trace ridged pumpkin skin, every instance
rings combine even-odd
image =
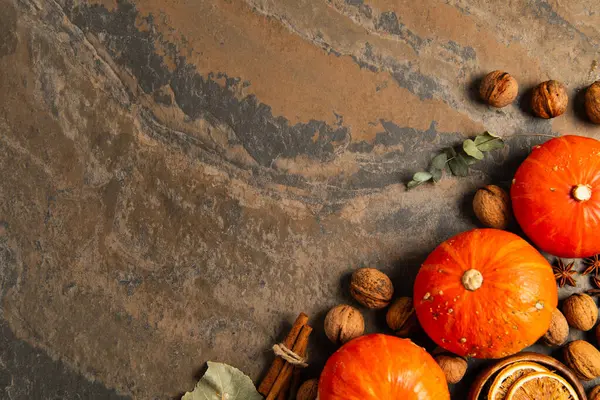
[[[517,171],[511,189],[512,204],[515,216],[526,235],[541,249],[558,257],[575,258],[589,257],[600,252],[600,142],[594,139],[577,136],[562,136],[535,147]],[[579,187],[583,196],[578,201],[575,190]]]
[[[320,400],[437,400],[449,400],[450,397],[444,373],[435,361],[426,351],[409,340],[381,334],[371,334],[354,339],[343,346],[329,358],[321,375],[318,387]]]
[[[427,334],[441,347],[455,354],[478,358],[499,358],[516,353],[536,342],[549,328],[553,311],[557,306],[557,289],[551,266],[541,254],[523,239],[509,232],[493,229],[475,229],[458,235],[442,243],[429,255],[417,275],[414,288],[414,305],[419,322]]]

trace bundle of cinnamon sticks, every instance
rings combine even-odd
[[[278,356],[277,356],[271,365],[266,375],[260,384],[258,390],[268,400],[285,400],[292,385],[292,379],[297,380],[299,377],[299,371],[298,367]],[[305,357],[309,337],[312,329],[307,323],[309,318],[305,313],[301,313],[295,321],[290,331],[282,343],[285,347],[289,349],[294,353],[301,357]]]

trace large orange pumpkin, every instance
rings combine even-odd
[[[414,288],[414,304],[418,319],[424,330],[439,346],[459,355],[481,358],[498,358],[513,354],[536,342],[549,328],[552,313],[557,305],[557,289],[551,266],[541,254],[523,239],[509,232],[493,229],[477,229],[462,233],[444,242],[429,255],[417,275]]]
[[[371,334],[354,339],[343,346],[329,358],[322,373],[318,387],[319,400],[408,400],[449,400],[450,397],[444,373],[435,361],[426,351],[409,340],[381,334]]]
[[[540,146],[536,146],[519,168],[515,176],[511,190],[512,203],[515,216],[526,235],[541,249],[556,256],[574,258],[587,257],[600,253],[600,175],[600,142],[594,139],[577,136],[563,136],[549,141]]]

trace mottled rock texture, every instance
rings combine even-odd
[[[347,288],[350,273],[360,266],[378,266],[392,277],[399,295],[409,296],[419,264],[440,241],[476,225],[468,206],[475,189],[484,183],[506,184],[531,146],[548,138],[531,134],[555,135],[571,133],[600,137],[600,130],[587,122],[581,107],[582,89],[598,78],[600,8],[595,0],[518,0],[502,4],[481,0],[122,0],[0,0],[0,399],[109,398],[170,399],[192,388],[207,359],[231,363],[258,380],[271,358],[269,349],[301,310],[310,314],[316,328],[312,346],[313,362],[306,375],[316,376],[332,348],[321,329],[326,310],[340,302],[352,302]],[[408,192],[402,183],[428,163],[434,151],[487,129],[506,137],[508,145],[475,168],[469,178],[449,179]],[[572,100],[566,114],[554,120],[535,119],[527,109],[529,89],[548,78],[566,83]],[[495,68],[508,71],[518,80],[522,91],[517,102],[497,111],[477,100],[478,80]],[[385,312],[364,311],[370,331],[385,331]],[[477,367],[452,391],[461,399]]]

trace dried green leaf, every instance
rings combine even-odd
[[[235,368],[226,364],[212,362],[208,362],[208,370],[197,384],[193,392],[187,392],[180,400],[263,400],[263,398],[257,391],[251,379],[242,372]]]
[[[431,168],[439,170],[443,170],[445,166],[448,159],[448,155],[444,152],[439,154],[435,157],[433,159],[431,162]]]
[[[420,182],[424,182],[428,181],[432,179],[432,174],[431,174],[428,172],[418,172],[414,174],[413,179],[415,181]]]
[[[475,144],[480,151],[485,152],[494,150],[499,149],[504,147],[504,143],[501,138],[488,132],[486,132],[477,136],[474,141]]]
[[[472,165],[481,160],[479,160],[475,158],[465,154],[462,154],[462,155],[466,162],[468,166]]]
[[[468,166],[467,162],[465,158],[462,154],[458,154],[447,162],[453,175],[463,177],[468,175]]]
[[[412,180],[407,183],[407,187],[408,189],[412,189],[424,183],[423,181],[418,181]]]
[[[474,141],[470,139],[468,139],[463,142],[463,149],[466,154],[478,160],[483,160],[484,156],[483,152],[478,149],[478,147]]]
[[[456,150],[454,148],[450,147],[446,148],[444,150],[445,154],[446,152],[447,158],[448,160],[456,156],[457,154]]]
[[[442,173],[442,169],[433,168],[432,166],[429,171],[432,176],[433,181],[437,183],[438,182],[441,180],[443,172]]]

